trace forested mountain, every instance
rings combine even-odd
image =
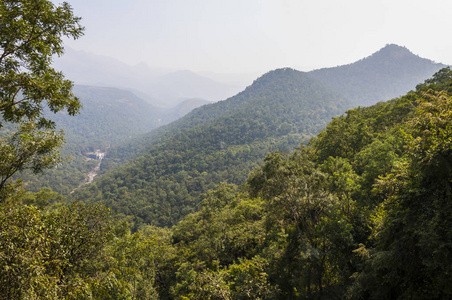
[[[244,294],[263,299],[449,299],[452,294],[450,286],[451,276],[452,207],[450,201],[452,158],[451,154],[452,74],[451,69],[444,69],[405,96],[366,108],[356,108],[335,119],[310,143],[289,154],[278,152],[270,153],[265,159],[264,164],[251,172],[245,185],[240,188],[229,185],[220,186],[203,197],[199,211],[186,217],[172,229],[173,245],[181,254],[175,256],[172,296],[185,296],[195,299],[213,299],[222,295],[227,299],[248,299]]]
[[[342,95],[350,104],[348,108],[373,104],[379,101],[385,100],[400,96],[413,89],[420,82],[431,76],[445,65],[435,63],[430,60],[421,58],[413,54],[406,48],[392,44],[386,46],[372,55],[354,63],[347,65],[311,71],[306,74],[321,82],[326,87]],[[163,138],[180,128],[188,127],[214,118],[229,106],[233,106],[231,101],[221,110],[217,110],[215,106],[205,107],[198,112],[194,113],[162,130],[151,132],[148,137],[149,141],[142,139],[137,144],[130,147],[126,145],[118,150],[123,158],[139,154],[154,137]],[[131,155],[123,155],[127,152],[131,152]]]
[[[188,213],[194,211],[201,195],[216,184],[223,181],[239,184],[245,179],[249,171],[258,164],[268,151],[283,150],[289,151],[302,141],[306,141],[323,128],[332,117],[338,115],[350,105],[342,98],[302,72],[290,69],[280,69],[268,73],[259,78],[249,87],[235,97],[199,108],[183,118],[151,134],[149,146],[145,153],[122,166],[106,174],[89,186],[78,191],[73,195],[77,199],[89,199],[101,202],[121,213],[134,216],[137,223],[157,224],[163,226],[172,224]],[[108,168],[108,157],[105,163]]]
[[[440,69],[447,66],[440,63],[435,63],[430,60],[422,58],[410,52],[407,48],[392,44],[389,44],[372,55],[354,63],[342,66],[320,69],[309,72],[309,75],[315,78],[333,90],[338,92],[353,102],[353,106],[366,106],[374,104],[380,101],[385,101],[405,94],[411,90],[419,83],[430,77]]]
[[[185,117],[153,132],[131,144],[112,149],[111,154],[103,166],[103,173],[132,157],[140,157],[107,175],[90,187],[97,199],[121,212],[134,215],[141,222],[163,225],[169,225],[182,216],[194,209],[201,193],[221,181],[241,183],[252,166],[257,164],[265,153],[277,149],[291,150],[297,144],[308,139],[323,128],[331,116],[337,115],[356,105],[365,105],[405,93],[442,66],[414,55],[405,48],[394,45],[389,45],[369,57],[350,65],[304,73],[288,69],[282,69],[267,73],[238,95],[229,99],[197,109]],[[92,197],[87,188],[75,196],[79,199]],[[120,196],[119,189],[123,192]]]
[[[447,299],[451,297],[452,207],[450,201],[452,174],[452,71],[444,68],[407,95],[369,107],[348,110],[346,114],[333,119],[319,135],[292,152],[276,151],[268,154],[262,164],[249,173],[244,184],[240,186],[224,183],[202,195],[198,211],[188,215],[170,229],[146,225],[133,234],[127,228],[130,217],[120,220],[101,205],[76,203],[61,205],[58,195],[47,190],[32,194],[12,185],[13,192],[0,202],[1,256],[4,268],[0,268],[0,294],[12,299],[21,299],[20,295],[37,295],[51,299],[103,299],[107,298],[180,299]],[[131,191],[121,189],[122,197]]]
[[[47,170],[44,174],[32,175],[30,171],[20,175],[26,183],[28,188],[32,190],[37,190],[42,187],[49,187],[58,192],[66,195],[84,181],[89,172],[96,166],[97,162],[87,159],[87,154],[99,150],[104,153],[111,147],[119,144],[139,135],[147,132],[161,124],[159,118],[162,118],[162,109],[154,107],[128,91],[112,88],[85,86],[74,86],[74,93],[78,97],[83,106],[79,115],[73,116],[61,112],[56,114],[46,112],[46,116],[57,124],[57,129],[62,129],[65,134],[66,143],[62,151],[63,155],[66,159],[55,169]]]

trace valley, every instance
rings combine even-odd
[[[97,163],[91,171],[87,174],[86,178],[83,182],[79,184],[79,186],[71,191],[70,194],[73,194],[76,190],[84,185],[88,184],[93,182],[95,177],[98,175],[101,165],[103,159],[105,158],[106,152],[103,152],[99,149],[97,149],[93,152],[86,153],[86,159],[89,160],[95,160]]]
[[[88,197],[105,204],[118,212],[126,211],[134,217],[137,228],[143,224],[169,226],[173,225],[189,212],[194,212],[203,194],[223,181],[239,185],[243,183],[250,171],[261,163],[267,153],[275,151],[291,151],[302,143],[306,143],[326,126],[331,119],[356,106],[373,104],[387,96],[395,97],[415,88],[419,78],[430,76],[444,66],[415,56],[406,49],[395,45],[389,45],[378,52],[354,64],[305,73],[291,69],[279,69],[264,74],[242,92],[226,100],[206,105],[169,124],[140,137],[139,141],[114,147],[101,170],[102,175],[91,186],[87,186],[72,195],[74,199],[82,200]],[[375,72],[375,65],[386,66],[387,70],[380,70],[381,74],[393,74],[394,78],[404,78],[404,81],[388,78],[378,81],[382,76]],[[372,83],[371,87],[359,83],[360,90],[355,86],[357,78]],[[118,190],[127,191],[122,198],[116,197]],[[411,71],[413,64],[417,64],[418,75]],[[334,92],[337,86],[341,87],[340,92]],[[355,99],[349,95],[363,95]],[[380,95],[376,91],[385,92]]]
[[[63,97],[45,109],[39,104],[34,110],[16,104],[0,104],[6,122],[23,122],[16,133],[9,124],[1,124],[0,153],[0,273],[0,299],[412,299],[444,299],[450,296],[452,230],[450,196],[452,177],[452,71],[448,66],[414,55],[406,48],[390,44],[371,55],[348,65],[303,72],[292,68],[280,68],[268,71],[243,88],[225,85],[188,71],[153,74],[145,65],[135,69],[101,57],[74,52],[60,65],[85,83],[72,86],[73,95]],[[20,118],[29,113],[27,123]],[[29,168],[21,165],[29,159]]]

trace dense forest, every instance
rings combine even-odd
[[[89,199],[103,203],[117,212],[133,216],[137,228],[142,224],[152,224],[162,226],[172,226],[185,215],[196,210],[201,194],[223,181],[235,184],[242,183],[251,169],[261,163],[267,152],[278,150],[291,151],[300,143],[316,135],[334,117],[357,105],[374,103],[388,95],[399,95],[412,88],[423,78],[430,76],[443,65],[415,56],[405,48],[394,45],[389,45],[364,60],[349,65],[305,73],[286,68],[269,72],[254,81],[252,85],[234,97],[196,109],[186,116],[133,141],[111,149],[109,155],[102,165],[102,175],[92,184],[76,191],[72,198],[79,200]]]
[[[191,114],[162,131],[144,154],[103,175],[93,183],[78,190],[73,195],[73,199],[100,202],[120,213],[133,216],[137,226],[144,223],[165,226],[173,225],[182,217],[195,210],[201,195],[219,183],[225,181],[238,185],[245,180],[248,174],[268,152],[278,150],[291,150],[302,141],[306,141],[323,128],[332,117],[340,114],[348,103],[338,95],[323,87],[304,73],[291,69],[280,69],[265,74],[244,91],[236,96],[224,101],[209,105],[195,111]],[[109,160],[105,160],[104,167],[108,169]]]
[[[24,172],[39,174],[53,168],[61,172],[63,133],[58,126],[65,126],[66,118],[82,112],[82,101],[75,95],[73,84],[51,66],[51,56],[63,54],[62,36],[78,39],[85,32],[68,3],[56,5],[47,0],[0,2],[0,256],[0,299],[375,299],[448,299],[452,297],[452,205],[452,69],[443,68],[405,95],[367,107],[350,108],[352,102],[308,74],[287,68],[268,72],[235,97],[197,109],[179,120],[135,140],[136,150],[123,146],[112,149],[112,159],[105,164],[102,177],[93,183],[80,188],[69,198],[47,187],[31,191],[32,182],[16,177]],[[88,141],[93,140],[108,148],[100,135],[87,140],[85,131],[68,124],[68,138],[81,138],[80,149],[63,151],[91,151]],[[99,133],[121,140],[130,134],[126,119],[117,119],[118,135],[105,126]],[[116,99],[136,112],[146,105],[127,92]],[[98,109],[106,114],[96,121],[111,122],[109,110],[114,105],[107,100]],[[83,121],[81,126],[97,126],[95,118]],[[89,96],[97,89],[83,87]],[[144,125],[154,126],[154,118]]]
[[[350,109],[345,115],[334,118],[320,134],[292,152],[280,151],[269,153],[262,164],[249,173],[247,181],[240,185],[222,183],[203,195],[197,211],[188,215],[171,228],[159,228],[147,224],[132,234],[127,218],[119,218],[101,205],[76,203],[62,205],[57,194],[46,189],[36,194],[10,185],[15,192],[4,198],[0,207],[2,243],[0,249],[5,267],[0,270],[2,294],[9,299],[19,299],[28,296],[82,299],[305,299],[341,298],[350,299],[439,299],[450,297],[451,210],[450,204],[451,158],[452,70],[443,69],[407,95],[366,108]]]

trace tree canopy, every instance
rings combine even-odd
[[[7,0],[0,3],[0,128],[7,126],[9,130],[4,129],[0,141],[0,163],[2,167],[0,171],[0,192],[9,178],[18,171],[29,169],[38,172],[45,168],[55,165],[58,161],[57,147],[61,145],[62,138],[60,133],[54,132],[54,124],[50,119],[43,117],[43,107],[47,107],[53,112],[65,110],[72,116],[80,110],[80,103],[72,92],[72,83],[64,78],[63,74],[53,69],[51,65],[53,55],[63,55],[63,36],[70,37],[76,39],[82,36],[84,28],[79,24],[80,18],[73,15],[70,5],[65,2],[59,6],[54,5],[51,1],[46,0],[24,1]]]

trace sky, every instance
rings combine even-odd
[[[452,66],[452,1],[448,0],[252,0],[65,0],[70,3],[76,15],[82,17],[81,23],[85,28],[85,35],[76,41],[66,40],[65,44],[73,49],[112,57],[131,65],[145,63],[151,67],[219,73],[251,73],[264,72],[283,67],[289,67],[304,71],[347,64],[368,56],[391,43],[406,47],[416,55]],[[63,2],[53,0],[54,4]]]

